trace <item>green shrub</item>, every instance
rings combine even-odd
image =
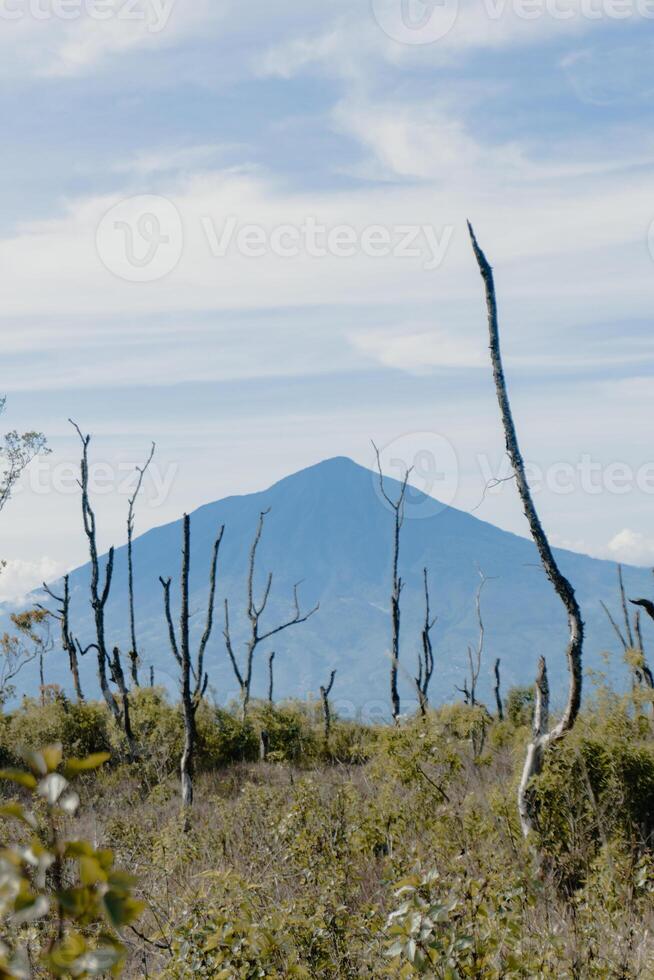
[[[3,729],[4,755],[13,762],[17,762],[22,748],[35,749],[44,744],[61,743],[66,756],[80,757],[111,750],[111,743],[107,713],[104,705],[92,702],[79,704],[69,702],[64,698],[58,698],[44,706],[33,700],[25,699],[20,707],[8,717]]]
[[[321,750],[320,740],[315,727],[315,708],[299,702],[292,702],[273,706],[266,702],[254,703],[251,715],[253,723],[258,732],[266,731],[269,739],[269,761],[278,761],[310,764],[320,756]]]
[[[610,712],[584,712],[572,733],[545,755],[543,772],[534,782],[540,844],[562,874],[576,883],[588,874],[592,863],[602,846],[614,842],[635,847],[638,853],[651,846],[654,835],[654,747],[648,720],[630,713],[625,703],[617,703]]]
[[[509,691],[506,700],[506,717],[514,727],[531,726],[533,713],[534,699],[534,691],[533,687],[512,687]]]

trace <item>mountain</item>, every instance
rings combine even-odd
[[[338,672],[332,697],[343,714],[388,717],[389,607],[393,514],[380,496],[377,476],[346,458],[333,458],[289,476],[263,492],[228,498],[202,507],[192,515],[191,603],[194,635],[199,635],[204,624],[210,551],[219,525],[226,526],[219,564],[215,627],[206,658],[214,698],[224,704],[238,694],[222,637],[223,597],[229,597],[235,650],[242,651],[245,634],[245,590],[248,554],[260,512],[269,509],[257,562],[257,588],[264,588],[268,570],[275,574],[264,625],[276,625],[292,613],[293,584],[299,582],[303,610],[320,601],[320,611],[306,623],[287,630],[258,651],[253,694],[263,696],[267,689],[267,653],[276,649],[275,690],[278,697],[315,695],[334,667]],[[452,699],[466,672],[468,646],[477,644],[478,629],[474,606],[480,568],[488,578],[482,597],[486,636],[479,696],[489,699],[494,658],[501,657],[503,689],[533,681],[538,656],[547,655],[555,703],[564,697],[566,626],[564,611],[542,571],[533,544],[410,489],[401,543],[400,569],[405,585],[402,600],[401,688],[404,699],[414,698],[412,686],[423,614],[422,569],[429,567],[433,611],[439,618],[433,634],[436,663],[431,695],[434,702]],[[149,531],[134,542],[136,606],[144,679],[154,664],[156,682],[176,691],[177,678],[162,610],[160,575],[171,576],[177,616],[181,521]],[[616,606],[616,565],[567,551],[556,551],[561,567],[576,589],[587,622],[586,671],[608,670],[615,682],[623,685],[628,677],[599,601]],[[128,649],[126,547],[116,550],[114,583],[107,609],[108,643]],[[86,565],[71,574],[73,628],[83,645],[93,639],[88,593],[89,569]],[[629,594],[650,595],[652,575],[644,569],[626,568],[625,573]],[[65,657],[53,652],[46,669],[46,680],[71,689]],[[89,694],[97,694],[94,654],[90,652],[82,663],[82,680]],[[38,683],[35,669],[21,677],[21,687],[34,692]],[[389,478],[385,484],[391,497],[399,491],[399,484]],[[602,652],[615,650],[608,667]]]

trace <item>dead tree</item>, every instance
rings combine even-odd
[[[106,636],[105,612],[112,584],[114,565],[114,547],[109,548],[104,574],[101,573],[97,544],[96,521],[89,494],[89,478],[88,449],[91,439],[89,435],[83,435],[77,423],[69,420],[77,432],[82,444],[81,477],[78,482],[82,495],[82,509],[84,530],[88,541],[91,567],[90,592],[95,625],[96,641],[83,649],[78,645],[78,651],[83,656],[93,648],[97,653],[99,682],[103,697],[119,728],[125,732],[130,757],[135,758],[136,748],[131,727],[128,692],[121,689],[121,705],[111,690],[107,673],[108,667],[115,684],[125,677],[120,662],[120,653],[116,647],[111,658],[108,652]]]
[[[39,651],[33,646],[28,648],[20,637],[5,633],[0,636],[0,709],[2,709],[7,701],[15,695],[15,688],[12,682],[27,665],[36,659]]]
[[[520,450],[506,385],[501,353],[496,296],[493,271],[478,243],[470,223],[469,231],[476,260],[484,283],[487,304],[491,360],[496,391],[506,442],[506,448],[512,467],[520,499],[545,572],[566,611],[569,629],[569,639],[566,653],[569,676],[569,686],[566,706],[557,724],[550,729],[542,712],[528,751],[518,796],[518,803],[523,833],[526,837],[534,828],[534,814],[528,790],[531,779],[540,772],[543,752],[573,728],[580,709],[582,686],[582,656],[584,633],[584,625],[574,589],[561,572],[537,513],[525,471],[523,456]],[[546,677],[543,663],[537,682],[537,690],[544,702],[543,691],[538,685]]]
[[[250,701],[254,659],[256,651],[260,644],[283,631],[307,621],[319,610],[319,603],[306,614],[301,613],[298,595],[299,582],[294,587],[294,616],[279,626],[261,632],[261,621],[270,597],[274,573],[269,573],[261,601],[258,606],[254,597],[254,583],[257,551],[262,536],[265,519],[270,510],[266,510],[260,514],[257,530],[250,550],[247,583],[247,615],[249,622],[249,636],[246,642],[246,651],[245,668],[240,667],[233,648],[230,623],[229,602],[225,598],[224,609],[225,613],[224,636],[227,652],[238,684],[241,692],[242,720],[246,720]]]
[[[654,676],[646,658],[642,634],[640,615],[639,609],[635,618],[635,629],[637,641],[637,651],[640,656],[640,665],[642,672],[644,684],[651,690],[654,690]],[[639,599],[635,600],[629,600],[632,604],[644,608],[650,618],[654,620],[654,603],[647,599]],[[653,703],[653,712],[654,710],[654,701]]]
[[[494,693],[497,711],[497,716],[499,721],[504,721],[504,711],[501,693],[501,688],[500,669],[501,661],[498,657],[495,662],[494,669],[495,684],[494,689]]]
[[[618,587],[624,627],[621,628],[606,604],[601,600],[601,605],[624,651],[626,658],[632,669],[634,684],[654,690],[654,677],[645,656],[639,609],[634,613],[633,630],[629,612],[624,583],[622,566],[618,563]],[[629,600],[632,604],[647,609],[648,600]]]
[[[534,827],[534,812],[531,783],[533,776],[541,772],[544,752],[548,744],[549,712],[549,685],[545,657],[540,657],[535,686],[535,702],[533,720],[532,739],[528,746],[526,759],[518,791],[518,806],[523,833],[526,837]]]
[[[399,574],[400,537],[405,515],[404,507],[408,482],[411,472],[411,468],[406,470],[399,495],[395,501],[388,495],[385,489],[379,450],[373,441],[379,475],[380,492],[394,514],[391,591],[391,656],[390,689],[393,721],[397,724],[401,713],[401,707],[398,686],[398,671],[400,654],[401,596],[404,584]]]
[[[481,669],[485,638],[485,626],[482,614],[481,598],[484,587],[489,580],[479,569],[480,583],[476,593],[475,606],[479,632],[477,645],[474,651],[471,645],[468,645],[467,652],[469,668],[469,675],[464,682],[464,687],[459,689],[464,696],[465,703],[473,707],[477,706],[477,686]],[[468,680],[471,685],[468,687]]]
[[[57,596],[47,584],[43,584],[44,591],[59,607],[56,612],[46,610],[47,614],[60,623],[62,647],[68,658],[76,696],[79,704],[85,701],[82,689],[79,673],[78,646],[71,631],[70,622],[70,599],[69,576],[67,575],[63,579],[64,589],[64,596]]]
[[[273,705],[274,701],[274,663],[276,654],[273,650],[269,656],[268,664],[269,672],[268,701],[271,706]]]
[[[145,475],[153,459],[156,446],[152,443],[151,452],[144,466],[137,468],[138,478],[134,492],[128,503],[127,534],[128,582],[128,596],[131,648],[128,655],[130,660],[132,680],[137,688],[139,685],[138,669],[139,663],[139,658],[136,634],[135,615],[134,590],[133,549],[134,515],[135,505],[142,486]]]
[[[328,751],[331,732],[331,722],[332,724],[331,707],[329,701],[329,696],[332,691],[337,671],[333,669],[328,686],[321,686],[320,691],[323,711],[324,731],[324,739],[325,749]]]
[[[426,716],[429,703],[429,688],[434,670],[434,663],[433,648],[431,638],[431,632],[437,621],[437,616],[431,617],[428,570],[424,567],[425,618],[421,636],[421,650],[419,654],[419,669],[418,676],[415,680],[419,699],[419,707],[422,718]]]
[[[189,589],[191,554],[190,547],[191,522],[189,515],[183,515],[183,540],[180,591],[180,609],[179,638],[174,626],[171,607],[171,578],[160,577],[164,598],[164,608],[172,653],[181,671],[181,694],[185,736],[180,768],[183,807],[188,810],[192,805],[195,750],[197,737],[196,718],[198,709],[208,685],[208,677],[204,665],[205,652],[212,632],[216,586],[216,576],[219,551],[224,532],[224,525],[220,528],[214,543],[209,574],[209,594],[205,627],[195,657],[191,655],[190,632],[190,602]]]

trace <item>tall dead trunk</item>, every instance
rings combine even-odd
[[[373,447],[375,451],[379,476],[380,492],[394,514],[391,578],[391,647],[390,692],[392,715],[394,722],[398,725],[401,712],[401,704],[398,686],[398,678],[400,654],[401,598],[404,584],[399,574],[400,539],[405,514],[404,507],[407,488],[411,469],[406,471],[399,495],[396,500],[391,499],[385,489],[379,450],[373,441]]]
[[[90,591],[95,626],[96,642],[89,645],[83,653],[95,648],[97,655],[99,684],[105,701],[118,727],[124,730],[130,757],[135,758],[137,753],[129,722],[110,688],[107,672],[108,666],[114,676],[122,674],[122,667],[117,671],[115,664],[120,665],[120,655],[116,647],[114,651],[114,666],[107,649],[105,618],[105,610],[109,597],[112,583],[114,566],[114,547],[109,549],[104,575],[101,575],[97,544],[96,523],[95,514],[90,501],[89,486],[88,450],[90,442],[90,435],[84,436],[78,425],[70,420],[82,443],[81,476],[79,483],[82,495],[82,506],[83,524],[89,547],[91,572]],[[123,706],[127,697],[123,695]]]
[[[329,696],[332,691],[337,671],[333,669],[328,686],[321,686],[320,691],[323,710],[324,732],[324,739],[325,751],[328,752],[330,740],[332,719],[331,712],[331,707],[329,701]]]
[[[224,526],[220,528],[214,544],[209,575],[209,593],[205,628],[194,661],[190,646],[190,598],[189,594],[191,551],[191,521],[189,515],[184,515],[180,588],[179,643],[173,621],[171,605],[171,579],[160,579],[164,594],[164,607],[172,653],[180,669],[181,689],[181,702],[184,727],[184,743],[180,766],[181,791],[183,808],[188,813],[194,799],[193,784],[197,731],[196,720],[197,712],[208,685],[208,676],[204,667],[204,659],[207,645],[211,636],[213,624],[218,556],[224,532]],[[188,816],[185,821],[185,826],[188,830]]]
[[[85,701],[80,681],[78,655],[78,646],[70,628],[70,593],[69,576],[65,575],[64,580],[64,596],[58,596],[44,582],[43,586],[44,590],[49,597],[59,604],[59,609],[55,612],[47,610],[48,614],[60,623],[62,649],[67,653],[77,701],[81,704]]]
[[[528,751],[518,802],[523,833],[526,837],[534,827],[534,815],[526,791],[530,779],[540,772],[543,752],[548,746],[563,737],[574,725],[580,709],[582,686],[582,655],[584,635],[584,624],[574,590],[559,568],[536,510],[526,475],[523,457],[520,450],[506,385],[501,353],[496,295],[492,269],[478,243],[471,225],[468,224],[473,250],[485,287],[488,316],[490,351],[494,380],[504,431],[507,451],[513,470],[520,499],[545,572],[565,608],[568,620],[569,638],[566,653],[569,677],[568,697],[564,710],[557,724],[550,731],[542,722],[542,710],[538,730],[534,729],[534,737]],[[543,668],[538,675],[547,678]],[[544,702],[543,691],[540,702]]]
[[[494,671],[495,682],[494,689],[494,695],[496,704],[498,721],[504,721],[504,711],[501,693],[501,686],[500,669],[501,661],[499,658],[495,660]]]
[[[298,595],[299,583],[294,586],[294,614],[292,618],[278,626],[261,632],[261,622],[269,601],[273,580],[273,573],[269,573],[261,602],[257,605],[254,595],[255,590],[254,583],[257,553],[263,532],[265,519],[270,511],[266,510],[260,514],[258,525],[249,554],[247,586],[247,616],[249,623],[249,635],[246,645],[245,667],[240,666],[235,654],[231,637],[230,615],[228,599],[224,599],[225,620],[223,633],[227,651],[241,694],[241,719],[245,723],[251,698],[251,691],[255,653],[260,644],[274,636],[296,625],[307,622],[319,609],[319,603],[306,614],[301,614]]]
[[[419,703],[419,708],[422,718],[426,717],[429,704],[429,689],[434,670],[433,644],[431,638],[431,633],[438,617],[431,617],[428,569],[424,568],[423,573],[425,604],[425,617],[421,637],[421,651],[419,655],[419,672],[416,681]]]
[[[275,651],[270,653],[268,663],[269,673],[268,696],[268,703],[273,706],[274,700],[274,663],[276,655]]]
[[[128,503],[127,534],[128,582],[128,601],[131,647],[129,655],[132,679],[135,685],[139,687],[139,678],[138,674],[139,658],[136,633],[135,612],[134,587],[133,542],[135,505],[142,486],[145,475],[153,459],[156,447],[153,442],[149,457],[143,467],[137,467],[138,478],[134,492]]]

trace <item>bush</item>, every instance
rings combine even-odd
[[[552,751],[545,754],[543,773],[533,782],[541,845],[563,875],[576,884],[586,877],[602,845],[612,842],[636,848],[637,854],[652,845],[654,834],[654,750],[649,723],[641,716],[632,716],[622,702],[609,711],[584,712],[572,733]]]
[[[321,751],[320,740],[314,727],[315,708],[296,702],[273,706],[266,702],[253,704],[252,721],[258,732],[266,731],[269,739],[269,761],[293,762],[297,764],[314,762],[320,755]]]
[[[21,707],[7,717],[3,730],[3,755],[8,762],[16,763],[20,756],[21,747],[34,750],[45,744],[61,743],[66,756],[80,757],[111,750],[111,742],[107,713],[103,705],[96,703],[71,703],[62,696],[43,706],[35,700],[25,699]]]

